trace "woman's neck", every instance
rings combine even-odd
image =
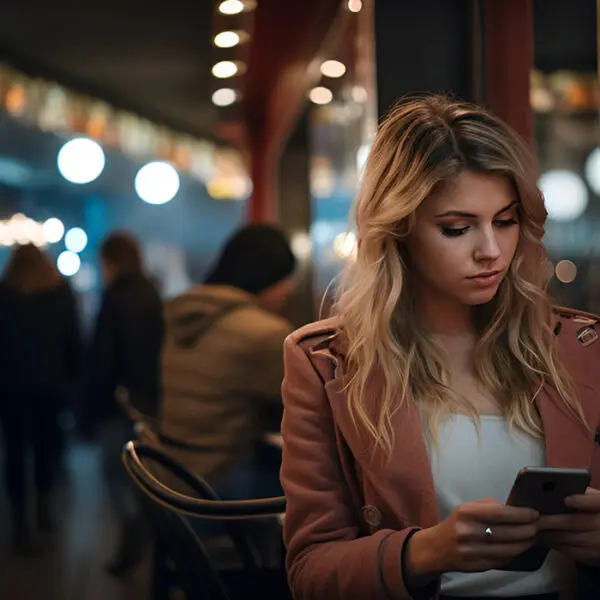
[[[452,370],[471,372],[473,368],[473,354],[477,341],[477,337],[472,316],[472,307],[449,299],[423,295],[417,302],[417,312],[420,323],[429,338],[437,344],[446,354],[448,362],[448,367]]]
[[[474,332],[472,307],[463,304],[450,299],[435,297],[428,295],[423,295],[417,299],[416,307],[419,320],[424,329],[432,336],[455,337],[473,336]]]

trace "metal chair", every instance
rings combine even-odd
[[[291,598],[283,569],[266,569],[260,562],[257,551],[242,526],[249,519],[276,517],[285,511],[284,497],[238,501],[222,501],[206,482],[192,473],[182,464],[157,448],[138,442],[128,442],[123,451],[124,466],[132,479],[142,493],[143,503],[156,538],[154,600],[169,598],[174,588],[179,588],[188,600],[231,600],[272,597]],[[214,564],[201,533],[195,528],[193,519],[219,521],[241,559],[242,568],[221,570]],[[149,466],[152,462],[169,475],[169,481],[179,480],[194,496],[176,491],[161,482]]]

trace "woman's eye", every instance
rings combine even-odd
[[[499,227],[508,227],[519,224],[517,223],[519,222],[515,219],[505,219],[501,220],[497,220],[495,221],[495,225]]]
[[[443,235],[447,237],[457,237],[463,235],[469,228],[468,226],[457,228],[447,227],[443,226],[441,230]]]

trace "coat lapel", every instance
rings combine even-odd
[[[597,424],[600,420],[600,404],[597,399],[599,392],[583,384],[577,384],[576,389],[577,395],[583,409],[590,431],[585,431],[582,425],[567,409],[554,388],[546,384],[537,398],[537,405],[542,419],[546,444],[546,461],[548,466],[566,468],[590,468],[594,449],[594,432]]]
[[[380,449],[373,450],[373,445],[368,436],[359,432],[352,421],[347,405],[347,399],[342,387],[341,376],[339,372],[338,376],[326,384],[326,391],[329,398],[336,422],[358,465],[364,489],[371,489],[382,502],[385,513],[392,513],[396,521],[408,523],[418,523],[423,527],[432,526],[439,522],[439,512],[436,499],[432,474],[419,411],[413,405],[409,397],[393,415],[392,424],[395,434],[395,444],[390,456]],[[376,374],[369,383],[366,399],[368,407],[377,407],[380,400],[381,378]]]

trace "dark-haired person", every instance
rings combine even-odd
[[[117,576],[123,575],[138,563],[142,549],[141,525],[136,503],[121,464],[120,455],[124,443],[133,438],[132,424],[117,403],[115,393],[118,387],[126,388],[132,404],[137,410],[151,418],[157,416],[160,392],[160,355],[163,337],[163,307],[159,294],[144,271],[138,241],[128,233],[116,232],[109,235],[100,246],[100,258],[105,288],[95,327],[90,355],[87,405],[85,427],[97,429],[102,444],[104,473],[114,509],[120,522],[120,538],[116,555],[107,566],[109,572]]]
[[[57,473],[61,443],[57,416],[65,405],[67,388],[77,379],[80,363],[80,344],[79,327],[75,299],[67,283],[46,255],[37,247],[31,244],[16,247],[9,260],[0,283],[0,329],[2,336],[0,347],[0,419],[5,446],[5,461],[4,480],[8,494],[12,517],[14,551],[20,553],[31,551],[32,529],[27,518],[29,499],[26,466],[30,448],[34,459],[34,480],[36,496],[37,526],[43,530],[51,526],[52,509],[51,494]]]
[[[243,465],[250,463],[253,444],[268,428],[267,421],[279,423],[281,412],[280,389],[283,373],[282,343],[293,327],[289,322],[277,314],[294,288],[295,258],[285,237],[277,228],[269,225],[249,225],[236,232],[227,243],[204,284],[192,288],[166,305],[166,332],[162,363],[163,381],[163,401],[161,417],[161,433],[168,442],[191,444],[206,451],[170,450],[196,473],[210,481],[223,496],[242,498],[254,495],[257,486],[263,495],[273,490],[268,482],[257,482],[251,468],[244,470]]]

